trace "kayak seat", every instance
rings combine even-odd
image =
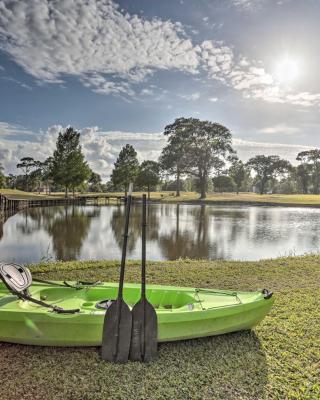
[[[60,307],[53,304],[49,304],[41,300],[36,299],[31,296],[28,290],[32,283],[32,276],[30,271],[27,267],[20,265],[12,263],[0,263],[0,277],[3,282],[8,289],[12,294],[18,296],[22,300],[31,302],[43,307],[50,308],[53,312],[60,313],[68,313],[72,314],[76,313],[80,311],[79,309],[64,309]]]
[[[0,276],[2,280],[8,289],[15,294],[24,292],[27,293],[28,289],[32,283],[32,277],[31,273],[27,267],[20,265],[12,263],[0,263]]]

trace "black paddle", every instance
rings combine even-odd
[[[127,361],[129,356],[132,325],[132,317],[130,309],[123,299],[123,288],[125,268],[128,233],[130,210],[132,197],[131,196],[131,189],[130,187],[126,203],[124,237],[122,251],[118,296],[116,301],[112,302],[111,306],[107,309],[104,320],[102,339],[102,344],[101,355],[102,359],[106,361],[123,363]]]
[[[141,298],[139,302],[135,304],[132,310],[132,330],[130,354],[130,359],[134,361],[139,361],[150,362],[156,357],[157,351],[157,317],[155,309],[146,298],[146,225],[147,227],[146,218],[146,196],[144,193],[142,204],[142,277]]]

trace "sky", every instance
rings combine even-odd
[[[278,154],[294,163],[298,151],[320,146],[320,76],[318,72],[320,59],[320,24],[320,0],[314,0],[86,0],[0,0],[0,162],[5,168],[6,173],[17,173],[16,164],[21,157],[30,156],[42,161],[53,152],[58,133],[68,125],[80,130],[83,150],[91,168],[108,180],[114,162],[122,146],[130,142],[137,150],[139,159],[157,159],[165,142],[163,135],[164,127],[179,117],[193,117],[223,124],[231,130],[235,149],[244,161],[257,154]]]

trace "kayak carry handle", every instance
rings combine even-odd
[[[266,299],[266,300],[271,298],[273,296],[273,292],[268,290],[269,289],[264,289],[260,292],[264,295],[264,299]]]

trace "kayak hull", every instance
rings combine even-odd
[[[81,312],[73,314],[59,314],[28,301],[23,301],[10,294],[4,287],[0,285],[0,341],[5,342],[45,346],[101,346],[102,330],[105,311],[95,306],[100,300],[115,299],[117,294],[117,283],[107,283],[97,286],[78,290],[68,287],[59,287],[34,283],[30,289],[30,293],[33,297],[67,309],[74,308],[79,308]],[[274,299],[268,298],[261,292],[241,292],[148,285],[147,298],[155,306],[158,320],[158,342],[172,341],[218,335],[231,332],[251,329],[261,321],[271,309]],[[130,308],[140,299],[140,284],[127,284],[124,289],[124,298]]]

